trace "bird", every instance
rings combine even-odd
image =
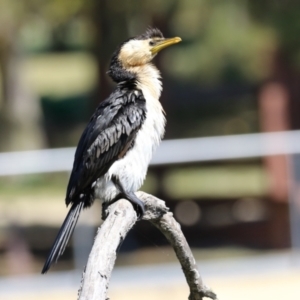
[[[72,205],[58,233],[51,250],[42,270],[42,274],[47,272],[63,253],[75,227],[82,210],[91,206],[96,198],[106,202],[113,202],[123,198],[130,200],[136,211],[140,220],[145,212],[144,204],[135,194],[143,184],[151,158],[164,135],[166,120],[164,111],[159,100],[162,90],[162,85],[160,72],[151,61],[162,50],[181,41],[180,37],[165,38],[160,30],[156,28],[149,28],[142,34],[128,39],[119,45],[112,56],[109,68],[107,73],[116,84],[115,89],[110,96],[99,104],[82,134],[75,152],[73,167],[67,188],[65,201],[67,206]]]

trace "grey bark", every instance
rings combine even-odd
[[[115,263],[117,249],[137,220],[137,217],[132,205],[126,199],[122,199],[110,205],[104,205],[103,212],[103,217],[105,220],[102,225],[98,230],[92,250],[89,257],[85,272],[83,274],[81,285],[78,294],[78,300],[106,300],[110,277]],[[217,298],[216,294],[204,285],[198,271],[196,263],[191,251],[179,225],[173,217],[173,215],[166,206],[164,201],[143,192],[138,192],[137,195],[145,204],[146,211],[143,219],[149,221],[157,227],[166,237],[172,246],[180,263],[190,289],[189,300],[202,300],[204,296],[216,300]]]

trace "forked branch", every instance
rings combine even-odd
[[[122,199],[112,204],[104,207],[103,213],[105,220],[102,225],[98,230],[91,253],[90,253],[85,272],[83,274],[81,286],[78,295],[78,300],[105,300],[109,284],[110,277],[115,263],[117,249],[119,245],[125,238],[128,232],[133,226],[137,220],[136,214],[131,204],[126,199]],[[136,193],[140,199],[144,201],[146,210],[143,219],[151,222],[164,234],[172,246],[180,263],[190,289],[189,300],[202,300],[204,296],[214,300],[217,299],[216,294],[205,286],[199,274],[195,260],[179,225],[174,218],[173,215],[166,206],[164,201],[143,192]]]

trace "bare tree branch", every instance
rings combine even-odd
[[[110,277],[115,263],[117,249],[137,220],[137,217],[132,205],[126,199],[122,199],[110,205],[104,205],[103,216],[105,220],[98,232],[91,252],[88,261],[85,272],[83,273],[82,282],[78,295],[78,300],[105,300],[109,284]],[[145,204],[146,211],[143,219],[151,222],[164,234],[174,249],[180,262],[188,284],[190,288],[189,300],[202,300],[204,296],[213,299],[217,299],[217,295],[204,285],[198,271],[195,260],[179,225],[173,217],[172,213],[168,212],[169,209],[165,206],[165,202],[151,195],[139,191],[137,195]]]

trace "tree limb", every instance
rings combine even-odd
[[[115,262],[117,249],[137,220],[136,214],[130,202],[124,199],[122,199],[110,205],[104,204],[103,214],[104,222],[98,230],[92,250],[89,257],[85,272],[83,274],[81,285],[78,295],[78,300],[105,300],[112,270]],[[204,285],[198,271],[195,260],[179,225],[173,217],[173,215],[165,205],[165,202],[151,195],[138,191],[137,196],[144,201],[146,210],[143,219],[149,221],[157,227],[166,237],[172,246],[180,262],[190,290],[189,300],[202,300],[204,296],[213,299],[217,299],[217,295]]]

